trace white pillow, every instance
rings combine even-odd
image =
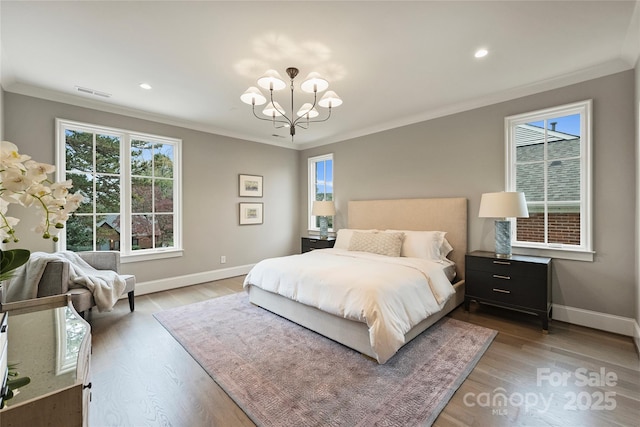
[[[453,251],[453,248],[446,238],[443,238],[443,243],[440,249],[442,259],[446,258],[449,254],[449,253]]]
[[[399,257],[401,252],[402,245],[404,238],[404,233],[400,232],[356,232],[353,233],[348,250],[351,251],[359,251],[373,253],[393,257]]]
[[[346,229],[340,229],[337,233],[336,240],[333,248],[348,250],[351,239],[354,232],[369,233],[377,232],[377,230],[368,230]]]
[[[402,247],[401,256],[433,260],[440,260],[446,258],[446,255],[453,249],[448,242],[444,244],[446,232],[440,231],[422,231],[400,230],[386,230],[396,232],[403,232],[405,236]]]

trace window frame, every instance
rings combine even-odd
[[[120,245],[121,262],[125,263],[183,256],[182,237],[182,176],[181,159],[182,143],[181,139],[98,125],[56,118],[56,179],[60,181],[66,180],[66,131],[71,130],[105,134],[121,137],[120,150],[120,198],[121,234]],[[155,143],[168,144],[173,146],[173,236],[173,246],[169,248],[157,248],[132,250],[131,220],[132,216],[131,187],[131,157],[130,153],[132,140],[148,140]],[[56,250],[66,250],[66,229],[60,233],[60,238],[56,245]],[[96,243],[94,238],[94,248]]]
[[[308,231],[315,232],[319,232],[320,228],[316,224],[316,216],[312,215],[313,202],[315,201],[316,171],[317,163],[326,161],[327,160],[331,160],[332,164],[332,173],[331,182],[333,183],[335,179],[335,161],[332,153],[316,156],[308,157]],[[334,228],[328,228],[328,232],[334,232]],[[333,200],[335,203],[335,191],[332,191],[333,196]],[[335,189],[332,183],[332,189],[335,190]]]
[[[518,253],[525,255],[534,255],[560,258],[583,261],[593,261],[593,237],[592,180],[593,175],[592,158],[592,147],[593,143],[592,132],[592,99],[582,101],[511,116],[505,117],[505,146],[506,152],[505,191],[516,191],[516,159],[515,129],[518,125],[570,115],[580,114],[580,132],[581,144],[580,167],[580,245],[567,245],[552,243],[541,243],[522,241],[517,241],[517,221],[511,221],[511,234],[512,246],[518,249]],[[545,197],[543,204],[546,213],[549,203]],[[544,161],[547,162],[547,152],[545,148]],[[548,232],[545,228],[545,240]]]

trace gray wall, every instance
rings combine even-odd
[[[5,92],[4,97],[5,139],[17,144],[21,152],[43,162],[55,163],[55,118],[60,118],[179,138],[183,140],[183,236],[184,256],[177,258],[123,264],[124,272],[136,275],[139,282],[155,280],[250,264],[267,257],[290,254],[299,250],[298,197],[299,193],[298,164],[298,153],[292,150],[220,136],[158,123]],[[34,213],[26,212],[18,229],[21,239],[17,245],[11,244],[6,247],[21,247],[33,250],[54,251],[54,246],[30,231],[29,220],[33,218],[32,224],[38,221]],[[264,202],[264,225],[238,226],[238,205],[239,201]],[[239,198],[238,193],[238,176],[241,172],[264,176],[264,198]],[[227,256],[227,264],[220,264],[220,255]]]
[[[336,225],[338,229],[346,226],[346,209],[348,200],[433,197],[466,197],[469,201],[469,250],[494,250],[493,220],[477,218],[481,193],[504,190],[505,159],[504,136],[504,117],[511,115],[588,99],[594,99],[594,246],[596,251],[594,263],[555,259],[553,277],[553,303],[631,318],[635,316],[635,240],[632,232],[635,228],[634,89],[634,71],[628,71],[559,89],[325,146],[306,150],[300,153],[300,177],[305,176],[307,157],[334,152],[335,172]],[[300,203],[300,216],[305,219],[307,213],[306,204]],[[306,200],[307,188],[301,185],[301,200]],[[306,223],[301,220],[300,233],[306,232]]]
[[[595,261],[591,263],[563,260],[554,262],[553,301],[557,304],[627,317],[636,317],[636,245],[634,233],[636,200],[635,119],[634,85],[638,77],[637,69],[506,102],[338,143],[299,152],[14,94],[4,92],[4,139],[17,143],[21,150],[44,162],[54,162],[54,121],[56,117],[170,136],[183,139],[184,199],[184,240],[185,254],[182,258],[126,264],[123,268],[144,281],[189,274],[253,263],[263,258],[298,252],[300,234],[306,234],[307,157],[334,152],[337,214],[336,224],[339,229],[346,224],[346,204],[348,200],[385,198],[462,196],[469,200],[469,250],[494,248],[492,220],[476,218],[482,192],[503,190],[504,186],[504,116],[592,98],[594,103],[594,229]],[[265,224],[261,226],[237,226],[237,176],[239,172],[265,176]],[[32,233],[22,232],[21,246],[34,250],[54,250]],[[220,266],[219,255],[227,255],[228,263]]]

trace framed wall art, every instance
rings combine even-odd
[[[239,177],[239,197],[263,197],[263,176],[254,175],[240,174]]]
[[[239,203],[239,221],[240,225],[263,224],[263,203]]]

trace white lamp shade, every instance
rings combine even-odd
[[[336,107],[340,106],[343,102],[339,96],[333,91],[327,91],[318,103],[319,106],[326,108],[332,107]]]
[[[285,88],[286,84],[279,74],[276,70],[271,69],[266,71],[264,75],[257,80],[257,84],[261,87],[268,90],[272,89],[277,91]]]
[[[308,93],[321,92],[327,89],[329,85],[328,81],[321,77],[319,73],[315,72],[311,72],[303,82],[301,85],[301,90]]]
[[[267,105],[263,111],[263,114],[269,117],[276,117],[284,115],[280,112],[285,110],[280,106],[280,104],[276,102],[274,102],[267,104]]]
[[[529,215],[524,193],[520,192],[498,192],[494,193],[485,193],[482,195],[478,217],[499,218],[528,217]]]
[[[336,213],[335,209],[335,205],[333,201],[314,201],[312,208],[312,215],[317,216],[332,216]]]
[[[314,118],[318,116],[319,112],[314,108],[312,108],[312,104],[310,103],[304,103],[300,108],[296,114],[300,117],[308,115],[309,118]]]
[[[240,99],[245,103],[251,105],[262,105],[266,103],[266,99],[257,87],[251,87],[241,95]]]

